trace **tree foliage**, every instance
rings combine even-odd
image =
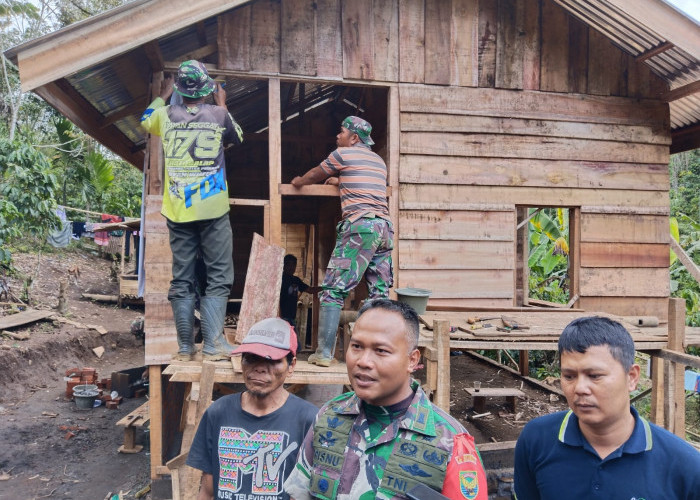
[[[5,244],[8,239],[26,235],[45,237],[48,231],[56,227],[60,222],[55,213],[56,205],[55,196],[58,186],[56,177],[48,158],[33,147],[4,139],[0,139],[0,223],[0,261],[5,267],[9,264],[11,255]]]

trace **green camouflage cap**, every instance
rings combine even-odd
[[[180,95],[191,98],[199,98],[204,97],[212,93],[215,88],[215,83],[209,76],[205,67],[201,62],[194,60],[190,60],[184,62],[180,65],[175,83],[175,89]]]
[[[369,122],[356,116],[348,116],[343,121],[341,125],[343,127],[354,133],[356,133],[362,142],[370,146],[375,144],[370,135],[372,130],[372,127]]]

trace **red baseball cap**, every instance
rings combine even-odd
[[[241,345],[231,353],[237,355],[245,353],[250,353],[271,360],[279,360],[287,356],[291,352],[295,357],[297,346],[297,339],[295,330],[289,323],[280,318],[267,318],[253,325],[248,332]]]

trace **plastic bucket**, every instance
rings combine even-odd
[[[76,403],[76,407],[82,409],[92,409],[94,405],[95,400],[99,394],[98,386],[94,385],[76,385],[73,389],[73,395]]]
[[[401,288],[395,290],[398,300],[409,305],[419,314],[425,313],[428,301],[432,291],[430,290],[418,288]]]

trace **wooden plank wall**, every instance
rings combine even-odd
[[[621,98],[475,88],[442,88],[413,85],[400,85],[401,130],[399,246],[400,250],[399,285],[433,289],[434,304],[505,305],[513,304],[515,212],[517,206],[581,207],[581,272],[579,293],[582,307],[638,315],[653,305],[653,312],[663,318],[663,300],[668,294],[668,135],[653,132],[664,122],[665,107],[649,102],[646,106]]]
[[[626,314],[653,314],[665,319],[668,291],[668,165],[670,139],[667,106],[657,99],[667,88],[648,69],[550,0],[279,0],[260,0],[219,17],[219,67],[261,74],[280,74],[304,80],[329,79],[344,82],[399,85],[400,128],[398,248],[397,285],[433,289],[432,303],[506,306],[514,302],[515,207],[532,206],[578,207],[580,212],[580,307]],[[265,51],[253,48],[261,37],[268,41]],[[268,27],[279,27],[279,36]]]

